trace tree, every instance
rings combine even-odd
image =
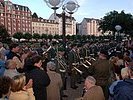
[[[41,37],[43,39],[47,39],[48,38],[47,34],[42,34]]]
[[[34,40],[35,38],[37,42],[38,40],[39,39],[42,37],[37,33],[34,33],[32,37]]]
[[[6,28],[2,25],[0,25],[0,40],[2,41],[6,41],[10,36]]]
[[[38,18],[38,17],[37,13],[34,12],[32,16],[32,18]]]
[[[23,36],[23,38],[28,40],[28,42],[31,38],[32,40],[32,34],[28,33],[25,33]]]
[[[48,39],[52,40],[53,39],[53,35],[49,34],[48,35]]]
[[[60,38],[59,34],[55,34],[54,37],[54,39],[59,39]]]
[[[121,32],[121,33],[130,34],[131,35],[133,31],[133,16],[131,14],[127,14],[123,11],[122,10],[119,14],[117,11],[112,11],[108,13],[107,12],[106,16],[103,17],[99,23],[99,30],[102,30],[103,34],[104,33],[108,31],[112,31],[114,34],[116,30],[115,27],[116,25],[120,25],[122,27]]]
[[[21,32],[17,32],[15,33],[14,33],[13,37],[19,40],[19,42],[22,37],[23,39],[23,33]]]

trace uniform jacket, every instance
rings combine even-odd
[[[108,84],[109,84],[109,79],[111,76],[111,69],[113,66],[108,60],[104,59],[99,59],[90,67],[93,69],[91,69],[93,77],[96,79],[97,83],[95,83],[99,86],[104,86]]]

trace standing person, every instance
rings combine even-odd
[[[30,79],[28,83],[26,85],[26,78],[24,74],[20,74],[22,75],[17,75],[13,77],[13,80],[11,88],[11,93],[9,97],[9,100],[35,100],[35,98],[33,94],[32,84],[32,80]]]
[[[17,65],[16,66],[17,71],[19,72],[23,72],[24,59],[23,61],[21,60],[19,55],[17,53],[19,52],[20,48],[19,44],[13,43],[9,46],[10,50],[9,53],[5,56],[7,56],[7,60],[10,59],[14,60],[15,61]]]
[[[128,69],[128,73],[130,78],[129,79],[127,78],[122,81],[118,82],[114,89],[114,100],[133,100],[133,66],[130,66]]]
[[[5,58],[6,53],[6,49],[4,47],[2,42],[0,42],[0,54],[1,52],[4,56]]]
[[[2,53],[0,53],[0,76],[3,76],[5,69],[5,60],[3,60],[3,56],[4,57]]]
[[[72,48],[68,55],[68,62],[69,66],[68,71],[70,72],[68,72],[70,75],[70,84],[72,89],[77,89],[78,87],[77,85],[76,87],[77,75],[77,71],[73,68],[76,67],[77,67],[80,59],[79,59],[78,55],[76,51],[77,51],[77,44],[72,44],[71,46]]]
[[[109,53],[105,50],[101,50],[99,54],[99,58],[98,59],[90,68],[91,72],[92,72],[92,76],[96,79],[96,85],[101,86],[103,90],[105,96],[105,100],[108,100],[109,94],[108,87],[110,83],[111,72],[112,74],[111,69],[113,68],[113,64],[109,62],[108,58],[107,60],[108,54]]]
[[[35,96],[35,100],[47,100],[47,96],[46,87],[50,84],[50,80],[48,75],[42,68],[42,58],[40,56],[36,55],[31,58],[32,64],[30,67],[31,67],[30,69],[26,74],[27,81],[28,80],[32,79],[33,81],[33,91]]]
[[[5,76],[1,76],[3,77],[0,77],[0,100],[8,100],[8,98],[10,94],[11,90],[10,91],[11,87],[12,81],[9,77]]]
[[[60,100],[61,96],[60,98],[60,91],[62,87],[62,82],[61,75],[59,73],[55,72],[56,68],[55,65],[56,67],[55,63],[51,62],[48,62],[47,65],[47,70],[48,76],[49,76],[51,81],[48,87],[47,88],[47,100]]]
[[[20,74],[16,69],[16,63],[12,60],[7,60],[6,63],[6,69],[4,73],[4,76],[10,76],[8,77],[13,78],[15,76]]]
[[[84,96],[79,99],[76,100],[105,100],[104,94],[102,88],[99,86],[95,85],[96,83],[96,81],[94,77],[90,76],[89,75],[86,79],[84,85],[85,85],[84,89],[85,87],[85,92]]]
[[[48,52],[48,59],[49,61],[54,59],[56,55],[57,49],[57,42],[55,41],[53,41],[51,47],[51,48]]]

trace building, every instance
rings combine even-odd
[[[66,18],[65,16],[66,22],[65,20],[66,24],[65,22],[66,28],[66,35],[76,35],[76,19],[75,21],[74,17],[70,17],[70,15],[66,14]],[[62,28],[63,30],[62,23],[62,14],[58,14],[54,15],[56,14],[52,14],[49,19],[51,20],[55,20],[58,24],[59,22],[59,35],[62,35]]]
[[[52,20],[49,20],[41,18],[33,18],[32,21],[32,33],[35,34],[33,33],[44,34],[49,34],[54,35],[59,33],[59,30],[58,25],[59,25],[56,21]]]
[[[26,33],[26,32],[30,33],[32,32],[31,28],[32,30],[31,26],[32,28],[31,24],[32,26],[32,18],[30,9],[28,7],[16,4],[13,4],[11,1],[7,0],[9,1],[0,0],[0,24],[4,25],[8,31],[9,34],[12,35],[17,32],[19,32]]]
[[[78,34],[83,35],[93,35],[98,36],[102,34],[100,33],[102,32],[98,31],[98,26],[99,28],[98,24],[100,20],[99,19],[89,18],[84,18],[82,22],[76,26],[78,26]]]

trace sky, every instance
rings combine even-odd
[[[123,10],[126,12],[124,13],[131,13],[133,16],[133,0],[77,0],[78,3],[80,7],[79,8],[72,16],[76,19],[76,21],[80,23],[83,19],[84,18],[94,18],[98,19],[103,18],[106,14],[107,13],[111,11],[115,10],[119,12]],[[44,1],[45,0],[9,0],[12,2],[16,4],[22,5],[24,6],[28,6],[29,8],[32,12],[32,13],[36,12],[38,16],[44,18],[44,19],[48,19],[50,16],[54,11],[50,8],[47,5]],[[61,6],[60,9],[57,10],[57,13],[61,13],[62,11]]]

